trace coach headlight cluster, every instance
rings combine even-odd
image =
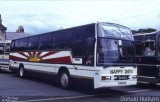
[[[101,76],[101,80],[111,80],[111,76]]]

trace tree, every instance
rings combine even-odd
[[[24,29],[22,25],[20,25],[16,31],[18,33],[22,33],[20,32],[24,33]]]
[[[149,28],[145,29],[140,29],[136,31],[137,30],[132,30],[132,32],[133,34],[138,33],[149,33],[157,31],[156,29],[152,28]]]

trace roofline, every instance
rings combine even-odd
[[[90,23],[77,26],[75,26],[63,29],[56,30],[48,32],[38,34],[32,35],[26,37],[15,39],[13,40],[16,40],[30,37],[41,35],[53,32],[63,31],[64,30],[73,29],[79,27],[81,27],[94,24],[94,25],[99,24],[107,24],[112,25],[121,26],[129,29],[129,30],[131,29],[127,27],[116,23],[102,22],[97,22],[95,23]]]

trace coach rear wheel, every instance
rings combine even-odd
[[[24,78],[25,74],[24,67],[22,66],[20,66],[19,71],[19,77]]]
[[[61,87],[66,89],[70,88],[71,80],[69,73],[65,71],[62,71],[59,76],[59,83]]]

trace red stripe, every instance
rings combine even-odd
[[[26,59],[18,57],[12,56],[10,54],[10,59],[16,61],[27,61],[29,59]]]
[[[43,62],[54,63],[58,63],[71,64],[72,63],[71,60],[70,56],[66,56],[68,57],[63,57],[50,59],[42,60],[39,62]]]
[[[36,53],[36,52],[32,52],[34,56]]]

